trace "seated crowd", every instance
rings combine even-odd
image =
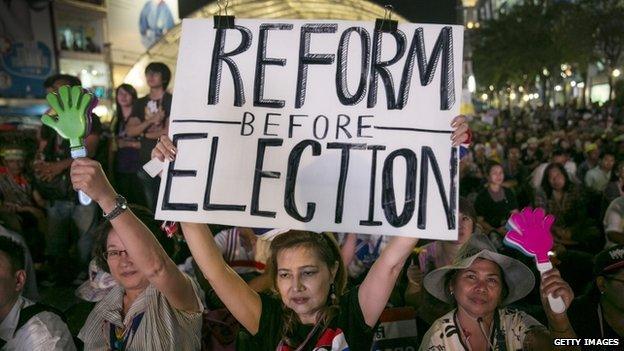
[[[166,90],[172,73],[163,63],[151,63],[144,72],[151,93],[140,99],[132,86],[125,84],[116,89],[116,118],[111,126],[102,126],[97,115],[91,115],[91,130],[85,141],[89,158],[71,159],[68,142],[44,125],[33,143],[3,143],[0,153],[0,348],[10,350],[382,350],[403,347],[424,350],[534,350],[567,349],[554,345],[553,338],[624,339],[624,155],[624,115],[614,106],[581,110],[565,107],[503,111],[492,123],[458,117],[452,122],[454,146],[473,139],[460,160],[459,238],[455,241],[423,241],[408,237],[236,227],[232,228],[192,223],[162,223],[153,219],[158,183],[140,169],[151,157],[174,160],[178,151],[166,135],[172,96]],[[509,217],[527,206],[540,207],[557,218],[551,232],[555,243],[550,259],[555,268],[540,275],[532,259],[503,244]],[[87,312],[62,311],[38,302],[42,293],[71,286],[88,307]],[[81,83],[75,76],[56,75],[45,81],[49,92]],[[563,299],[567,311],[556,314],[549,306],[548,295]],[[84,191],[93,201],[88,206],[78,203],[76,190]]]

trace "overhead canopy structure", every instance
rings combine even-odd
[[[365,0],[232,0],[227,2],[227,14],[243,18],[290,19],[327,19],[361,21],[373,21],[377,18],[383,18],[385,11],[384,7]],[[149,62],[158,61],[166,63],[174,73],[177,60],[178,49],[181,33],[181,23],[168,32],[138,60],[126,76],[124,81],[134,86],[141,95],[147,92],[144,76],[144,70]],[[219,5],[215,2],[200,9],[187,18],[210,18],[219,13]],[[405,18],[392,12],[392,19],[405,22]],[[226,1],[220,1],[221,9],[224,9]]]

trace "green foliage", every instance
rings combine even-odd
[[[538,0],[526,2],[511,8],[508,12],[500,15],[498,19],[487,21],[482,25],[482,29],[475,31],[473,41],[473,65],[477,81],[484,86],[493,85],[499,89],[512,85],[517,86],[526,86],[533,83],[537,76],[549,79],[559,79],[556,73],[562,63],[570,64],[576,71],[584,75],[589,64],[600,61],[609,68],[614,67],[621,58],[624,46],[624,2],[617,0],[582,0],[578,2],[571,2]],[[542,73],[544,67],[554,74],[547,78]]]

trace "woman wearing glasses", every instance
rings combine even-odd
[[[198,293],[198,289],[191,279],[180,271],[168,255],[165,248],[172,245],[160,230],[151,213],[145,209],[127,206],[124,198],[118,195],[107,180],[98,162],[84,158],[73,161],[71,168],[71,177],[74,188],[82,190],[101,207],[106,221],[97,228],[94,251],[99,266],[111,274],[118,284],[93,309],[79,334],[79,338],[84,342],[85,350],[197,350],[200,346],[202,305]]]

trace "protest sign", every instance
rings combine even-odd
[[[176,161],[165,164],[156,217],[162,219],[269,228],[281,228],[415,236],[446,239],[455,239],[457,226],[458,150],[451,147],[451,119],[459,113],[463,35],[461,26],[400,24],[398,31],[389,33],[375,31],[373,22],[281,20],[237,20],[235,29],[214,29],[212,20],[183,20],[169,133],[179,150]]]

